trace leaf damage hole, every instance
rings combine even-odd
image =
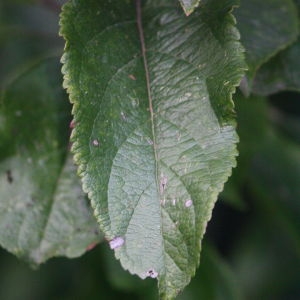
[[[192,206],[193,205],[193,201],[190,199],[188,200],[186,200],[185,205],[186,208],[188,208]]]
[[[9,184],[13,183],[13,178],[11,170],[7,170],[6,173],[6,177]]]
[[[147,276],[153,278],[157,278],[158,274],[158,272],[157,272],[153,269],[149,269],[146,273]]]
[[[122,246],[124,243],[125,242],[123,238],[121,237],[115,237],[115,238],[110,241],[109,240],[109,245],[111,249],[116,249]]]

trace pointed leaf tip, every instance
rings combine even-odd
[[[193,12],[199,4],[201,0],[179,0],[182,7],[186,16],[188,16],[193,13]]]

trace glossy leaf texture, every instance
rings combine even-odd
[[[191,14],[199,4],[200,2],[200,0],[179,0],[182,7],[184,11],[187,16]]]
[[[1,98],[0,115],[0,192],[0,243],[4,248],[33,265],[37,265],[54,256],[76,257],[84,253],[89,245],[98,243],[100,239],[97,225],[82,191],[79,180],[76,175],[76,169],[68,155],[69,117],[69,105],[61,87],[59,66],[59,62],[56,58],[45,60],[30,68],[7,86]]]
[[[88,194],[101,228],[124,268],[143,278],[149,277],[158,278],[160,298],[172,299],[188,284],[199,262],[200,244],[217,197],[235,164],[237,136],[235,130],[233,103],[231,97],[245,70],[243,52],[231,12],[233,2],[212,0],[187,18],[178,4],[167,1],[144,1],[142,8],[139,1],[104,2],[79,0],[71,1],[64,6],[61,18],[61,33],[67,42],[63,59],[64,86],[68,89],[73,108],[75,126],[72,136],[74,156],[82,178],[84,190]]]
[[[235,10],[234,15],[236,16],[238,28],[241,34],[241,41],[246,50],[246,59],[248,66],[247,75],[241,86],[245,94],[249,95],[251,92],[254,76],[259,68],[272,57],[295,41],[299,32],[298,25],[298,19],[297,8],[295,4],[292,0],[267,0],[263,1],[257,0],[241,0],[239,8]]]

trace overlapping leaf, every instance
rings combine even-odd
[[[69,108],[61,86],[58,59],[50,59],[29,70],[9,85],[2,96],[0,111],[0,190],[1,194],[0,205],[0,244],[9,251],[35,265],[40,263],[53,256],[64,255],[70,257],[78,256],[85,252],[87,247],[93,243],[97,243],[100,238],[95,220],[92,216],[83,193],[72,162],[67,156],[68,137]]]
[[[235,164],[236,149],[235,144],[237,140],[231,96],[243,73],[244,67],[243,56],[233,18],[229,12],[233,1],[207,1],[206,5],[186,19],[179,6],[166,1],[146,1],[142,8],[140,2],[100,2],[96,0],[81,0],[64,5],[61,23],[61,32],[66,40],[66,52],[63,59],[64,64],[65,84],[74,105],[73,109],[75,125],[72,137],[74,155],[82,177],[84,190],[88,193],[100,225],[124,268],[141,277],[158,277],[160,296],[165,299],[171,299],[189,282],[199,261],[200,243],[217,197]]]
[[[300,91],[300,63],[299,59],[300,51],[300,38],[298,37],[297,41],[283,51],[282,51],[277,55],[261,67],[259,71],[256,75],[253,86],[253,91],[258,94],[265,95],[273,94],[280,91],[287,90]],[[298,9],[298,16],[300,13],[300,1],[296,0],[296,5]],[[298,18],[298,28],[300,28],[299,16]]]
[[[283,90],[300,91],[300,62],[299,58],[300,54],[300,38],[296,43],[284,51],[280,53],[275,57],[261,67],[255,78],[253,86],[253,92],[257,94],[264,95],[270,95]]]
[[[246,59],[248,66],[247,78],[243,83],[243,91],[247,94],[251,93],[252,86],[252,82],[256,72],[260,66],[280,51],[295,41],[299,32],[298,27],[298,21],[297,8],[292,0],[267,0],[263,1],[257,0],[241,0],[241,6],[234,12],[237,19],[237,25],[241,35],[241,41],[246,50]]]

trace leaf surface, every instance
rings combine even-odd
[[[0,191],[1,195],[0,206],[0,244],[9,251],[35,265],[43,262],[51,257],[64,255],[70,257],[78,256],[85,252],[88,246],[99,241],[100,237],[97,224],[92,215],[80,186],[73,163],[67,156],[68,148],[68,137],[69,107],[62,89],[60,81],[59,64],[57,59],[49,59],[33,67],[10,84],[2,95],[0,111]]]
[[[250,94],[252,87],[252,82],[256,72],[262,64],[269,60],[269,59],[295,41],[299,32],[298,27],[298,21],[297,8],[292,0],[267,0],[263,1],[257,0],[241,0],[240,6],[234,13],[237,20],[237,25],[241,35],[241,41],[246,50],[246,59],[248,66],[247,76],[242,86],[243,90],[246,94]]]
[[[70,94],[76,126],[72,133],[73,149],[85,190],[88,194],[101,228],[124,268],[141,277],[158,277],[160,296],[164,299],[171,299],[188,284],[199,262],[200,243],[217,197],[235,164],[237,138],[235,128],[233,105],[231,95],[239,83],[245,67],[242,50],[238,40],[239,35],[234,26],[234,20],[230,13],[232,1],[209,1],[201,10],[186,18],[175,3],[173,7],[168,1],[147,1],[142,8],[139,2],[111,2],[101,3],[95,0],[70,2],[64,6],[61,21],[61,33],[66,40],[66,51],[63,58],[65,79],[64,84]]]

